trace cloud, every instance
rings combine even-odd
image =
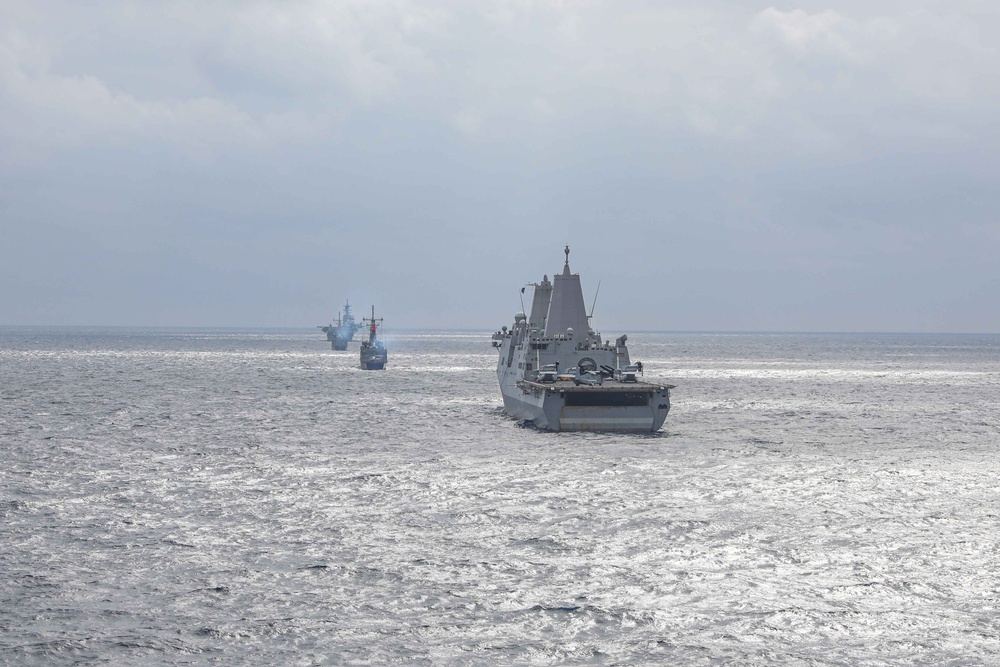
[[[410,3],[313,2],[290,4],[254,3],[234,13],[232,24],[214,46],[207,48],[202,63],[219,90],[224,92],[242,76],[248,79],[245,87],[259,88],[257,96],[272,95],[279,99],[291,97],[301,102],[315,98],[333,104],[348,102],[367,105],[390,100],[398,90],[401,77],[411,76],[428,67],[424,54],[411,40],[433,29],[442,15]]]
[[[179,3],[171,13],[158,6],[140,14],[107,2],[110,11],[101,27],[112,37],[96,44],[88,35],[94,17],[74,6],[50,24],[50,14],[41,10],[19,12],[22,23],[0,33],[0,137],[22,148],[22,152],[109,142],[154,142],[163,149],[186,151],[196,160],[206,152],[237,149],[262,150],[283,142],[321,141],[334,136],[351,115],[377,104],[390,104],[399,87],[399,77],[412,77],[427,67],[418,49],[408,45],[407,38],[434,27],[435,13],[415,7],[381,3],[317,3],[272,4],[268,3],[220,3],[207,8],[201,3]]]
[[[751,23],[751,29],[758,33],[771,34],[796,55],[815,53],[830,55],[848,60],[856,60],[857,56],[852,43],[852,33],[856,33],[858,28],[855,23],[846,19],[836,11],[830,10],[811,15],[800,9],[784,12],[770,6],[758,14]]]
[[[154,143],[164,149],[182,152],[195,159],[220,147],[260,145],[268,135],[289,136],[311,123],[296,112],[254,116],[225,98],[206,96],[159,99],[141,98],[125,90],[112,88],[107,81],[93,73],[63,74],[52,71],[47,62],[39,61],[35,52],[22,48],[23,42],[8,36],[0,53],[0,93],[4,102],[0,110],[0,140],[18,150],[16,159],[34,160],[55,151],[91,146],[125,146]]]
[[[324,280],[345,291],[372,272],[417,315],[420,293],[452,281],[456,272],[502,283],[501,271],[482,275],[485,264],[513,273],[549,245],[592,254],[638,281],[669,283],[671,267],[714,267],[859,270],[880,259],[902,271],[932,261],[935,247],[985,256],[995,245],[1000,139],[995,122],[1000,105],[999,16],[974,0],[918,7],[881,0],[795,8],[714,0],[666,5],[636,0],[618,2],[342,0],[184,2],[144,5],[108,0],[99,3],[5,2],[0,9],[0,209],[13,241],[0,248],[0,263],[13,280],[55,289],[39,267],[49,266],[45,235],[79,240],[57,246],[63,264],[80,268],[74,252],[110,267],[101,288],[114,283],[114,270],[140,272],[151,288],[171,289],[171,260],[191,273],[190,284],[257,275],[303,276],[303,265],[329,256]],[[956,267],[953,280],[982,281],[983,262]],[[9,290],[1,295],[29,314],[32,301]],[[976,233],[948,236],[958,220]],[[368,257],[358,249],[375,238],[378,252]],[[214,270],[211,256],[231,252]]]
[[[726,142],[764,143],[790,153],[836,150],[852,141],[854,128],[840,128],[820,116],[847,116],[861,109],[877,122],[887,114],[871,107],[905,109],[918,99],[937,107],[945,99],[972,104],[991,95],[982,84],[992,75],[992,47],[985,46],[962,17],[913,12],[893,16],[852,14],[852,6],[812,13],[771,7],[749,12],[711,2],[689,7],[660,7],[643,3],[496,2],[480,12],[458,2],[426,5],[398,0],[394,2],[184,3],[140,13],[109,3],[102,28],[111,35],[99,43],[87,37],[88,13],[71,7],[61,22],[19,20],[0,37],[0,74],[8,139],[39,144],[85,142],[116,133],[192,150],[264,149],[285,142],[339,142],[354,119],[382,113],[451,126],[458,135],[481,141],[537,141],[541,135],[569,138],[608,123],[640,124],[663,140],[689,132]],[[911,132],[955,136],[956,131],[922,113],[906,113],[887,124],[886,132],[907,138]],[[783,141],[775,128],[784,127],[790,137]]]

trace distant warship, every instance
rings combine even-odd
[[[348,300],[345,304],[342,316],[338,313],[338,320],[336,325],[332,324],[318,327],[327,335],[327,339],[331,342],[332,349],[337,350],[346,350],[349,343],[352,339],[359,327],[351,313],[351,308]]]
[[[602,341],[601,334],[591,329],[585,307],[579,274],[571,274],[568,261],[569,248],[565,247],[566,260],[561,274],[534,284],[530,317],[521,312],[516,314],[512,330],[504,327],[493,335],[493,346],[499,350],[497,373],[506,413],[543,429],[555,431],[620,431],[643,432],[657,431],[664,422],[670,407],[670,390],[674,385],[642,381],[642,364],[631,362],[624,334],[614,342]]]
[[[360,358],[361,368],[368,370],[383,370],[387,361],[387,351],[383,342],[377,339],[377,326],[382,324],[382,318],[375,319],[374,306],[372,306],[372,314],[371,318],[364,318],[363,323],[370,327],[368,340],[361,343]]]

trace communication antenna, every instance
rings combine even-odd
[[[592,319],[594,311],[596,307],[597,296],[598,296],[601,283],[599,280],[598,286],[596,290],[590,314],[587,316],[588,320]]]

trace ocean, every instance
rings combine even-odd
[[[347,352],[333,352],[318,330],[245,330],[0,327],[0,664],[9,665],[553,665],[1000,665],[1000,335],[629,333],[632,357],[643,362],[646,376],[676,384],[664,430],[647,435],[550,433],[519,425],[502,413],[489,332],[389,332],[386,371],[360,371],[357,342]]]

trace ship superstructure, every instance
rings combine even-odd
[[[327,339],[331,344],[332,349],[337,350],[346,350],[350,342],[359,328],[351,312],[351,307],[348,300],[344,306],[343,313],[338,315],[337,323],[318,327],[327,335]]]
[[[593,330],[585,306],[579,274],[571,273],[568,261],[569,249],[566,245],[563,272],[534,284],[530,314],[516,313],[513,328],[504,327],[493,335],[493,344],[499,351],[497,373],[506,413],[543,429],[558,431],[622,431],[643,432],[658,431],[670,410],[670,384],[642,381],[642,364],[631,362],[624,334],[612,342]]]
[[[369,336],[367,340],[363,340],[361,344],[360,357],[361,368],[368,370],[383,370],[387,361],[387,351],[383,342],[377,338],[377,327],[381,325],[383,320],[382,318],[375,319],[374,305],[372,307],[371,318],[364,318],[363,322],[365,326],[369,326]]]

